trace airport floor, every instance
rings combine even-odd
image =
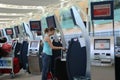
[[[112,67],[92,67],[91,69],[92,73],[90,74],[94,75],[91,77],[95,80],[114,80],[114,75],[115,77],[114,72],[114,68]],[[26,72],[22,70],[17,74],[16,73],[15,78],[11,79],[9,74],[0,75],[0,80],[41,80],[41,75],[35,75],[29,74]]]
[[[4,74],[0,75],[0,80],[41,80],[41,75],[35,75],[29,74],[26,72],[22,70],[17,74],[16,73],[15,78],[11,78],[9,74]]]

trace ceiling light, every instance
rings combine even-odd
[[[14,20],[11,18],[0,18],[0,20]]]
[[[22,20],[21,16],[19,19],[20,20]]]
[[[39,8],[43,6],[29,6],[19,5],[21,6],[17,5],[13,5],[5,4],[0,3],[0,8],[4,8],[17,9],[39,9],[36,7],[40,7]]]
[[[0,16],[25,16],[25,14],[21,14],[13,13],[0,13]]]
[[[31,12],[27,14],[30,16],[32,16],[34,14]]]
[[[9,22],[7,22],[0,22],[0,24],[5,24]]]

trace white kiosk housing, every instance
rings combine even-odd
[[[33,40],[32,42],[31,40],[28,47],[29,51],[28,49],[28,55],[33,55],[31,56],[35,55],[38,55],[39,51],[39,49],[40,41],[38,41]]]
[[[90,49],[91,55],[91,79],[94,80],[100,80],[98,79],[105,80],[115,80],[115,74],[114,59],[114,54],[115,56],[114,51],[114,37],[112,36],[110,37],[91,37],[91,45]]]
[[[39,51],[40,41],[38,41],[32,40],[34,41],[30,41],[28,48],[28,61],[29,69],[32,74],[40,74],[40,70],[41,72],[40,68],[39,57],[40,57],[39,55]]]
[[[114,64],[114,38],[112,37],[92,37],[91,40],[91,61],[92,65],[95,65],[98,66],[96,65],[101,66],[110,65]]]

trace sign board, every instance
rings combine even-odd
[[[114,13],[114,9],[113,8],[114,4],[113,6],[113,1],[104,1],[100,2],[92,2],[91,5],[91,19],[94,20],[100,20],[105,19],[103,20],[108,19],[113,19],[114,15],[113,17]]]

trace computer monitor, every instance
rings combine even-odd
[[[94,42],[94,49],[97,50],[110,50],[110,39],[95,39]]]
[[[36,48],[39,44],[39,42],[37,41],[31,41],[30,46],[30,48]]]
[[[95,2],[91,2],[91,9],[90,7],[91,11],[90,10],[91,13],[91,19],[94,20],[107,20],[115,18],[114,17],[114,0],[102,0],[104,1]]]
[[[41,21],[40,20],[38,21],[30,21],[30,27],[31,31],[41,31]]]
[[[20,27],[16,26],[14,28],[16,34],[19,34],[20,33],[19,28]]]
[[[48,28],[49,27],[51,27],[56,28],[56,24],[55,17],[53,14],[53,16],[48,16],[46,19]]]
[[[5,30],[7,35],[13,35],[13,28],[6,28]]]
[[[72,9],[70,9],[71,15],[75,26],[76,25],[77,25],[74,14]]]
[[[120,46],[120,37],[116,37],[116,45],[119,46]]]

